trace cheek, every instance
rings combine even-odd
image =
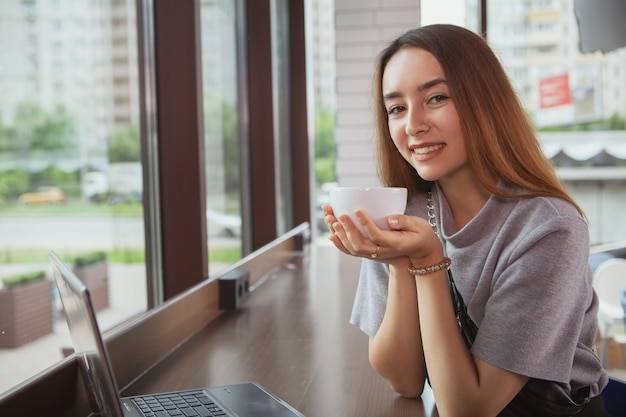
[[[462,148],[464,155],[465,153],[465,139],[463,133],[459,124],[457,123],[454,128],[452,134],[456,139],[457,145],[461,150]]]
[[[392,121],[388,123],[388,127],[390,135],[396,147],[400,149],[406,145],[406,136],[404,126],[403,124],[397,121]]]
[[[468,160],[467,153],[465,145],[465,140],[460,126],[457,126],[449,132],[450,144],[454,147],[454,151],[456,158],[459,163],[466,163]]]
[[[437,120],[432,122],[437,125],[445,136],[448,142],[454,143],[455,147],[460,147],[464,150],[465,143],[459,117],[452,106],[449,111],[439,114]]]

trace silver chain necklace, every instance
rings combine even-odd
[[[427,196],[427,208],[428,222],[431,227],[436,235],[440,238],[440,235],[437,229],[436,214],[434,205],[432,199],[432,191],[428,191]]]

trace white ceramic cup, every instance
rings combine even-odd
[[[402,187],[335,187],[330,190],[330,204],[336,218],[343,214],[349,215],[352,221],[363,235],[367,236],[363,228],[353,212],[358,209],[363,210],[377,225],[381,229],[389,230],[387,219],[388,216],[396,214],[404,214],[407,203],[407,189]]]

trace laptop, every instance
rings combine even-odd
[[[49,255],[54,277],[65,313],[75,352],[84,376],[87,391],[94,416],[121,417],[159,417],[184,416],[255,417],[260,416],[283,417],[305,417],[301,413],[256,382],[245,382],[237,384],[128,397],[120,397],[110,361],[98,325],[88,289],[78,278],[67,265],[62,262],[52,250]]]

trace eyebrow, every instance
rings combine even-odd
[[[416,87],[418,92],[422,92],[427,90],[440,84],[447,84],[447,80],[440,78],[436,78]],[[398,92],[391,92],[382,96],[384,101],[400,97],[402,95]]]

